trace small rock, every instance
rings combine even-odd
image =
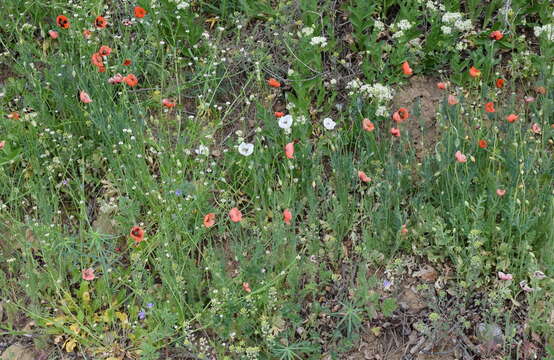
[[[437,272],[432,266],[428,265],[427,265],[423,267],[418,271],[413,273],[413,276],[418,277],[419,277],[423,280],[428,282],[432,282],[436,281],[438,276]]]
[[[20,344],[16,343],[7,348],[0,357],[0,360],[35,360],[36,358],[35,354],[33,350]]]

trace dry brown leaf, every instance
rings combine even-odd
[[[418,271],[413,273],[413,276],[418,277],[425,281],[430,282],[435,282],[438,276],[437,272],[433,267],[429,265],[426,265],[423,267]]]
[[[35,354],[33,350],[27,347],[17,343],[12,345],[5,350],[0,358],[0,360],[35,360],[36,358]]]

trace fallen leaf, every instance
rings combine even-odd
[[[69,339],[65,344],[65,348],[66,352],[70,353],[73,352],[77,344],[75,340],[73,339]]]
[[[426,265],[423,267],[418,271],[413,273],[413,276],[418,277],[425,281],[430,282],[435,282],[438,276],[437,272],[433,267],[429,265]]]
[[[17,343],[12,345],[5,350],[0,358],[0,360],[36,360],[35,354],[33,350],[20,344]]]

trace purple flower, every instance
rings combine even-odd
[[[176,192],[174,192],[176,196],[181,196],[182,195],[182,191],[178,189],[176,190],[174,191]]]
[[[138,313],[138,317],[140,320],[144,320],[146,316],[146,314],[144,310],[142,310]]]
[[[151,309],[150,308],[154,307],[154,304],[152,303],[147,303],[146,307],[147,305],[147,308]]]
[[[392,282],[388,280],[385,279],[383,282],[383,286],[385,290],[387,290],[392,286]]]

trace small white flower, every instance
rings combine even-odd
[[[320,36],[316,37],[313,37],[310,42],[311,45],[315,46],[319,45],[322,49],[323,48],[327,45],[327,41],[326,37]]]
[[[241,155],[245,156],[249,156],[253,153],[254,147],[254,145],[250,143],[246,143],[242,142],[238,147],[238,150]]]
[[[284,116],[283,116],[280,118],[278,123],[280,128],[287,130],[291,128],[293,121],[293,117],[289,114]]]
[[[313,34],[314,30],[314,28],[312,27],[305,27],[301,30],[301,34],[304,36],[311,36]]]
[[[443,26],[445,25],[441,26],[441,30],[443,33],[443,34],[447,35],[451,34],[452,30],[451,27],[447,26]]]
[[[195,151],[196,154],[201,155],[208,156],[209,154],[209,148],[207,146],[203,145],[199,145],[199,146]]]
[[[335,128],[336,124],[331,118],[325,118],[324,120],[323,118],[323,123],[324,127],[328,130],[333,130]]]

